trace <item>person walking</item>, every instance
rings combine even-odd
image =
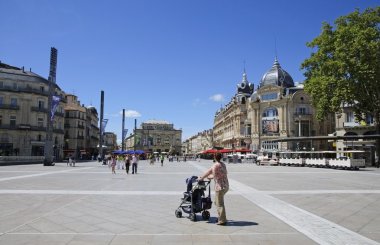
[[[214,155],[215,162],[210,169],[207,170],[203,175],[198,178],[199,182],[206,178],[214,178],[215,186],[215,205],[217,209],[218,215],[218,220],[217,225],[227,225],[226,212],[224,202],[224,195],[228,192],[229,188],[229,184],[226,165],[221,161],[223,155],[219,152]]]
[[[126,173],[129,174],[130,165],[131,159],[130,155],[126,155],[125,158],[125,165]]]
[[[164,155],[162,153],[160,157],[161,161],[161,166],[163,166],[164,159]]]
[[[133,154],[132,157],[132,174],[137,174],[138,156],[137,158],[136,154]]]
[[[116,174],[115,170],[116,164],[116,160],[115,156],[112,156],[110,161],[111,161],[112,174]]]
[[[154,165],[154,160],[155,158],[153,154],[151,155],[150,156],[150,165]]]

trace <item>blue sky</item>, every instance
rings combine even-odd
[[[110,119],[105,130],[116,133],[121,140],[122,108],[127,110],[126,127],[132,132],[135,117],[138,125],[149,119],[164,120],[174,124],[175,128],[183,131],[182,140],[213,126],[214,115],[217,109],[228,103],[236,91],[236,84],[241,81],[245,62],[248,79],[256,88],[263,74],[272,67],[276,53],[281,66],[298,82],[305,80],[299,65],[313,52],[305,44],[319,35],[323,21],[333,24],[334,20],[355,10],[378,6],[379,0],[322,0],[318,1],[296,0],[279,0],[265,1],[243,0],[127,0],[121,1],[67,0],[63,1],[53,0],[0,0],[0,60],[8,64],[29,69],[47,78],[49,71],[50,47],[58,48],[57,83],[65,92],[77,95],[82,104],[95,106],[100,113],[100,90],[105,91],[105,118]]]

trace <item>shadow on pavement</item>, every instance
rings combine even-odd
[[[228,220],[227,225],[228,226],[250,226],[257,225],[259,224],[255,222],[245,221],[238,221]]]
[[[248,226],[259,225],[258,223],[249,221],[242,221],[228,220],[226,226],[239,226],[243,227],[244,226]],[[211,217],[213,218],[210,218],[208,223],[217,223],[217,220],[219,220],[215,217]]]

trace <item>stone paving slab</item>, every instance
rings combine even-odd
[[[41,165],[0,166],[0,244],[202,244],[308,244],[327,243],[323,234],[319,239],[310,235],[301,227],[293,226],[284,218],[274,215],[269,207],[281,201],[286,207],[296,207],[288,215],[298,216],[299,212],[308,214],[305,219],[305,227],[311,214],[319,221],[325,221],[342,228],[330,232],[335,236],[332,244],[343,244],[345,240],[337,235],[343,228],[348,230],[348,237],[354,237],[369,244],[377,244],[380,240],[380,212],[378,208],[380,204],[380,171],[376,169],[367,169],[359,171],[273,166],[259,166],[252,164],[227,164],[232,189],[226,195],[227,216],[229,223],[226,227],[215,226],[216,212],[214,207],[210,210],[211,216],[209,221],[200,220],[192,223],[187,217],[176,218],[174,213],[186,188],[185,179],[193,175],[198,175],[212,164],[211,161],[171,163],[166,162],[162,168],[157,164],[152,166],[141,160],[138,175],[127,174],[122,170],[117,170],[117,175],[112,175],[109,168],[97,162],[78,163],[76,167],[68,167],[62,163],[52,167],[45,167]],[[259,197],[265,197],[268,203],[261,204],[256,202]]]

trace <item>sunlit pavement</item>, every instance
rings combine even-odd
[[[45,167],[41,165],[0,166],[0,244],[252,244],[378,244],[380,240],[380,172],[378,168],[367,168],[355,171],[300,167],[262,166],[251,164],[228,164],[230,187],[225,199],[228,223],[225,227],[216,225],[216,209],[212,207],[210,220],[204,221],[199,213],[196,222],[190,221],[185,213],[181,219],[174,215],[186,188],[185,179],[193,175],[199,175],[213,163],[207,159],[202,161],[172,162],[165,161],[163,168],[158,163],[151,165],[145,161],[140,161],[137,175],[126,174],[124,170],[116,170],[118,174],[111,174],[111,170],[97,162],[77,163],[77,167],[69,167],[63,162],[51,167]]]

